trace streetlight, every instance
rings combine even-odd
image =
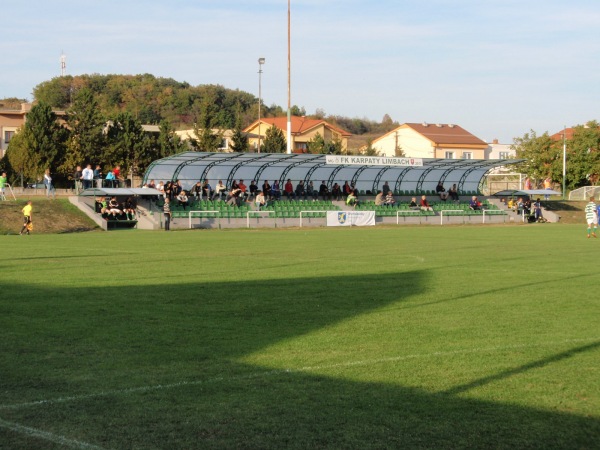
[[[262,70],[262,66],[265,62],[265,58],[261,56],[258,60],[259,68],[258,75],[259,73],[259,86],[258,109],[258,153],[260,153],[261,141],[261,82]]]

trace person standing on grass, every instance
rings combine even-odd
[[[55,198],[56,192],[52,182],[52,178],[50,174],[50,170],[46,168],[44,175],[44,184],[46,188],[46,195],[48,199],[51,195],[54,200]]]
[[[170,229],[171,213],[170,205],[170,201],[169,197],[166,197],[164,203],[163,210],[165,221],[165,231],[169,231]]]
[[[5,187],[7,183],[7,177],[6,172],[2,172],[2,173],[0,176],[0,199],[5,199]]]
[[[590,238],[590,235],[596,238],[596,230],[598,223],[598,214],[597,207],[594,201],[594,197],[593,196],[589,198],[590,202],[586,205],[585,210],[587,225],[587,238]]]
[[[32,202],[28,201],[24,208],[23,207],[22,211],[24,215],[24,219],[23,226],[19,234],[22,235],[25,231],[25,234],[29,235],[30,233],[30,224],[32,223],[31,219],[32,211]]]

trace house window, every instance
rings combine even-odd
[[[463,152],[463,159],[472,159],[473,157],[472,152]]]
[[[446,151],[445,154],[445,159],[454,159],[454,152],[448,151]]]
[[[14,135],[15,133],[15,131],[5,131],[4,138],[5,143],[8,144]]]
[[[226,150],[230,147],[228,147],[228,142],[226,138],[223,138],[220,145],[219,149],[222,150]]]
[[[296,150],[301,150],[304,152],[306,152],[308,148],[307,143],[301,142],[296,142],[295,146],[296,148]]]
[[[504,152],[499,152],[499,159],[509,159],[509,152],[503,151]]]

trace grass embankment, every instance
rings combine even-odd
[[[43,198],[31,198],[33,208],[32,212],[33,234],[54,234],[87,231],[98,229],[97,225],[65,198],[58,198],[55,200],[50,200]],[[22,227],[23,223],[23,216],[22,209],[28,200],[20,198],[16,201],[6,201],[0,202],[0,234],[18,234]]]
[[[4,257],[0,262],[0,343],[0,448],[20,449],[315,448],[369,448],[594,449],[600,441],[600,305],[595,290],[600,281],[596,265],[600,239],[586,239],[582,225],[533,224],[529,226],[384,227],[341,229],[249,230],[210,230],[186,232],[122,232],[1,237]]]

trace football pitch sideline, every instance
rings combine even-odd
[[[316,229],[153,232],[132,231],[2,237],[0,325],[0,449],[349,448],[597,448],[600,435],[600,302],[598,298],[600,239],[585,239],[585,226],[542,224],[517,226],[397,227]]]

